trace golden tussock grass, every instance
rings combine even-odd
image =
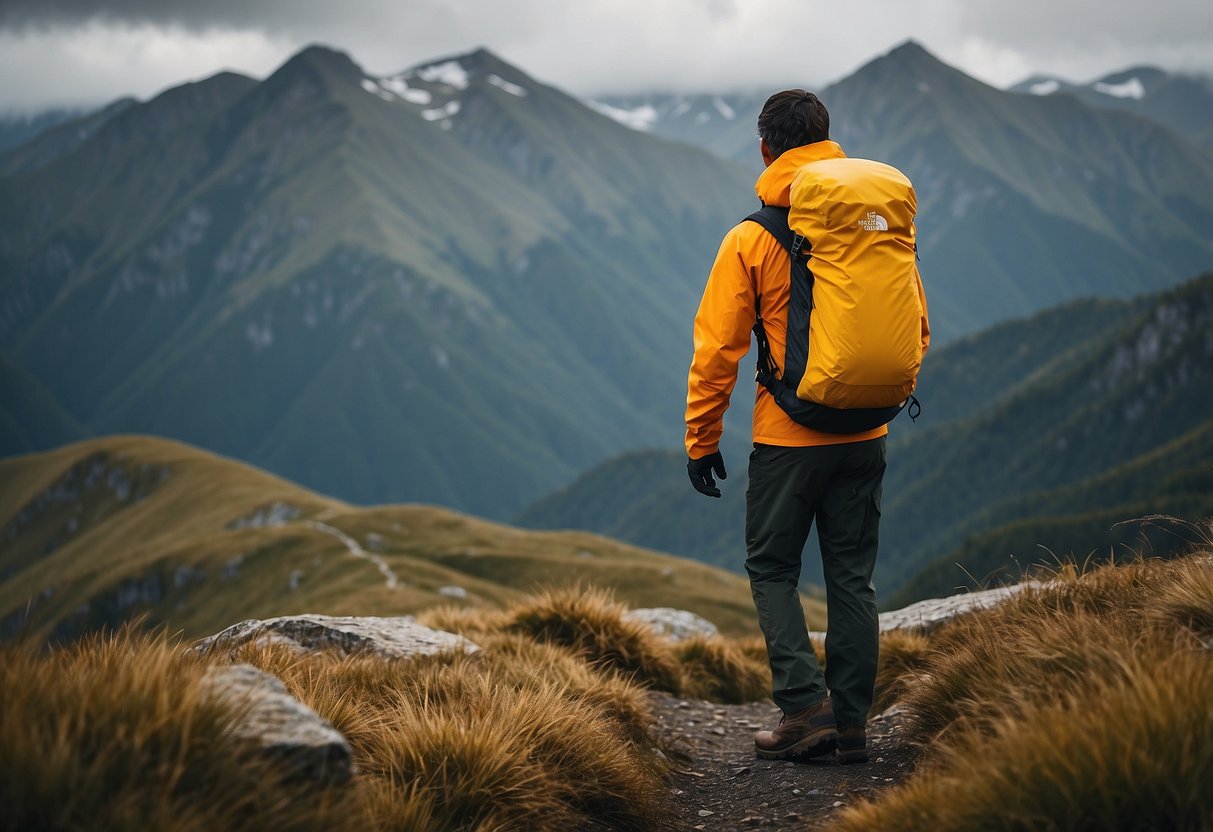
[[[1213,821],[1213,661],[1209,643],[1209,623],[1213,618],[1213,562],[1203,556],[1171,561],[1139,560],[1082,571],[1064,567],[1050,584],[1028,590],[994,609],[960,617],[935,633],[926,644],[904,644],[909,663],[893,683],[908,714],[909,737],[923,746],[924,758],[916,776],[875,801],[844,812],[838,829],[1208,829]]]
[[[930,641],[925,634],[909,630],[893,630],[880,635],[878,660],[874,696],[874,709],[877,713],[888,707],[902,695],[914,672],[921,668],[930,652]]]
[[[418,622],[432,628],[460,634],[476,642],[476,635],[499,632],[504,629],[508,621],[507,615],[504,611],[496,609],[444,605],[425,610],[416,616]]]
[[[0,646],[0,828],[27,830],[81,829],[232,830],[351,830],[340,793],[287,779],[273,763],[247,754],[247,747],[227,732],[240,711],[205,696],[200,682],[205,666],[162,635],[126,628],[115,634],[90,637],[72,646],[49,652],[27,643]]]
[[[643,689],[614,675],[600,673],[565,650],[504,634],[485,640],[482,651],[391,660],[368,656],[300,655],[280,646],[244,646],[231,658],[252,663],[282,678],[292,693],[334,724],[351,742],[360,776],[358,788],[366,829],[397,829],[405,817],[418,819],[416,829],[581,828],[604,822],[616,829],[652,829],[657,821],[664,768],[646,729],[653,720]]]
[[[684,686],[683,673],[666,640],[657,635],[644,623],[624,618],[627,608],[616,601],[609,589],[573,587],[567,589],[549,590],[511,609],[506,629],[542,642],[565,646],[589,662],[642,684],[661,690],[678,693]]]
[[[1048,702],[1090,677],[1109,677],[1121,672],[1124,657],[1143,649],[1143,639],[1154,633],[1168,642],[1177,634],[1191,632],[1172,619],[1162,622],[1157,608],[1161,598],[1184,594],[1180,587],[1199,585],[1213,567],[1207,560],[1193,558],[1178,561],[1140,560],[1097,567],[1081,575],[1072,569],[1062,570],[1055,582],[1026,590],[995,608],[960,617],[931,636],[929,653],[900,682],[904,694],[899,698],[911,714],[911,737],[923,743],[933,742],[958,722],[980,722],[1000,705],[1013,701]]]
[[[662,828],[666,762],[650,732],[655,720],[650,688],[728,701],[766,698],[770,688],[762,642],[701,637],[678,645],[623,617],[626,610],[605,591],[568,590],[541,595],[502,613],[439,608],[424,615],[425,623],[469,635],[482,649],[392,661],[368,654],[304,653],[265,642],[196,656],[163,636],[129,629],[49,653],[26,644],[4,647],[0,669],[0,827],[24,829],[290,830],[407,830],[590,829],[649,830]],[[240,711],[204,696],[199,681],[208,664],[248,662],[280,678],[294,695],[334,725],[353,748],[356,773],[350,784],[322,789],[289,778],[226,732]]]
[[[1023,703],[986,723],[982,732],[972,728],[956,732],[919,774],[875,803],[865,804],[845,811],[835,828],[842,830],[1024,830],[1136,830],[1140,829],[1207,830],[1213,817],[1213,712],[1208,704],[1213,694],[1213,661],[1207,653],[1186,649],[1166,657],[1126,657],[1121,672],[1108,679],[1092,678],[1050,704]]]
[[[686,679],[683,694],[699,698],[733,704],[760,700],[769,695],[771,688],[771,677],[764,650],[761,660],[731,641],[717,637],[695,637],[677,644],[673,650],[683,668]]]

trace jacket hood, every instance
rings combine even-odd
[[[790,149],[782,154],[769,165],[758,178],[755,187],[756,196],[766,205],[785,207],[790,206],[790,188],[798,170],[806,164],[824,159],[837,158],[845,158],[846,154],[836,142],[827,140]]]

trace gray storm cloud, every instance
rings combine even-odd
[[[348,0],[211,0],[185,3],[162,0],[0,0],[0,108],[64,102],[71,95],[98,101],[128,92],[142,94],[226,67],[263,75],[307,42],[324,42],[346,50],[372,72],[389,72],[431,57],[486,45],[537,76],[579,93],[757,88],[792,83],[818,85],[838,78],[911,36],[963,70],[996,84],[1008,84],[1038,70],[1083,80],[1132,64],[1153,63],[1171,69],[1213,73],[1213,3],[1161,0],[1148,4],[1118,0],[923,0],[916,2],[881,0],[842,4],[820,0],[587,0],[563,5],[541,0]]]

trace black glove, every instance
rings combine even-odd
[[[727,479],[723,456],[717,451],[695,460],[688,457],[687,471],[692,485],[698,492],[711,497],[719,498],[721,494],[712,476],[713,470],[721,480]]]

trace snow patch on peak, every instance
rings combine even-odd
[[[723,99],[717,96],[713,100],[713,105],[723,118],[730,121],[736,119],[736,114],[733,108],[728,105]]]
[[[451,117],[457,114],[462,106],[459,100],[452,100],[440,107],[421,111],[422,117],[428,121],[436,121],[442,119]]]
[[[487,77],[488,82],[493,85],[512,95],[519,97],[524,97],[528,94],[526,89],[516,84],[509,82],[497,75],[490,73]]]
[[[445,62],[419,68],[416,71],[417,76],[428,83],[440,83],[461,90],[467,89],[469,81],[469,74],[458,61],[451,60]]]
[[[1051,95],[1060,89],[1060,83],[1054,79],[1048,79],[1033,84],[1028,87],[1028,92],[1034,95],[1043,96]]]
[[[361,82],[361,86],[364,90],[381,98],[387,101],[394,101],[395,97],[389,92],[380,88],[376,82],[368,78],[364,78]]]
[[[658,111],[652,106],[647,104],[633,109],[625,109],[614,107],[598,101],[592,100],[588,102],[591,107],[600,113],[634,130],[641,131],[648,131],[658,119]]]
[[[381,79],[378,84],[408,102],[421,105],[426,105],[432,102],[432,96],[428,91],[409,87],[403,75]]]
[[[1138,77],[1133,77],[1122,83],[1116,84],[1111,84],[1100,82],[1093,83],[1093,89],[1100,93],[1119,98],[1141,100],[1145,95],[1144,86]]]

